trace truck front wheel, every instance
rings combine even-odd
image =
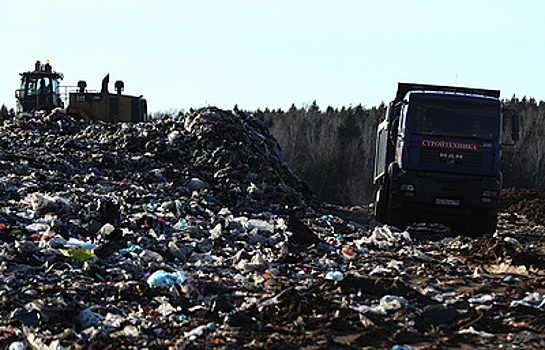
[[[451,231],[452,233],[465,235],[471,237],[479,237],[486,234],[494,234],[497,228],[498,219],[497,218],[497,211],[490,209],[487,210],[483,209],[475,209],[471,215],[467,218],[451,225]]]
[[[498,219],[497,218],[497,210],[479,210],[474,212],[472,216],[473,228],[471,234],[475,235],[494,234],[497,228]]]
[[[398,228],[402,231],[406,229],[407,225],[407,216],[405,211],[406,209],[401,201],[397,200],[390,192],[388,198],[388,203],[386,213],[386,223],[390,225]]]
[[[394,209],[390,207],[389,207],[387,211],[387,219],[386,221],[388,225],[394,226],[398,228],[403,231],[406,230],[407,226],[407,218],[402,207]]]

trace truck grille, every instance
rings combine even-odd
[[[481,169],[482,163],[482,153],[473,151],[466,151],[445,149],[425,148],[421,148],[420,153],[420,165],[425,166],[430,166],[445,167],[465,169]]]

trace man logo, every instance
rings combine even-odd
[[[439,156],[441,161],[446,163],[449,165],[451,165],[457,163],[462,163],[463,157],[464,156],[460,154],[448,153],[440,152]]]

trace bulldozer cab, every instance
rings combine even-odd
[[[54,72],[48,62],[43,65],[37,60],[34,71],[20,73],[21,77],[21,84],[19,89],[15,92],[17,104],[16,107],[18,113],[31,112],[41,110],[50,111],[58,107],[64,107],[59,92],[59,81],[63,79],[62,73]]]

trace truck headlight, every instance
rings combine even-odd
[[[410,184],[401,184],[400,187],[401,190],[405,196],[412,197],[416,194],[414,192],[415,188],[414,185]]]
[[[482,192],[482,196],[485,197],[497,197],[498,193],[497,191],[491,190],[485,190]]]
[[[483,190],[482,195],[482,202],[485,203],[492,203],[492,199],[496,199],[498,195],[498,192],[494,190]]]
[[[401,184],[401,187],[400,187],[402,191],[407,192],[414,192],[414,185],[410,184]]]

